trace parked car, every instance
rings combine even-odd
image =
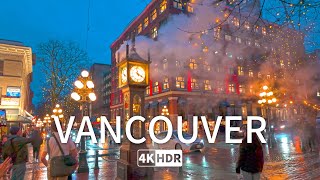
[[[289,125],[287,121],[281,121],[277,122],[275,125],[271,125],[271,129],[274,129],[274,132],[284,132],[288,130],[289,130]]]
[[[204,143],[202,139],[196,138],[196,139],[193,143],[187,144],[181,142],[178,138],[178,132],[175,130],[174,129],[172,136],[168,142],[163,144],[158,144],[154,142],[152,142],[154,148],[159,149],[178,149],[184,151],[182,152],[198,151],[204,148]],[[166,131],[164,131],[159,133],[155,136],[159,139],[164,139],[166,136],[168,132]],[[192,135],[184,132],[182,134],[185,139],[191,139],[192,137]]]

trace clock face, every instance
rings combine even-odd
[[[124,67],[121,72],[121,77],[122,75],[121,80],[121,82],[124,83],[128,82],[127,81],[127,67]]]
[[[146,73],[145,75],[145,70],[140,66],[132,66],[130,70],[130,76],[133,81],[138,82],[143,82],[145,79]]]

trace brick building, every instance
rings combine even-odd
[[[30,84],[32,80],[32,70],[35,63],[35,57],[32,53],[31,48],[23,45],[22,43],[14,41],[0,40],[0,86],[1,100],[0,109],[2,116],[2,120],[6,120],[8,127],[13,124],[26,123],[31,122],[31,119],[30,119],[33,108],[32,100],[33,96],[33,92],[30,88]]]
[[[256,8],[250,17],[245,20],[240,19],[241,15],[230,11],[232,4],[223,4],[224,17],[228,17],[222,25],[220,18],[212,17],[215,27],[210,31],[205,31],[194,36],[200,39],[204,35],[213,37],[212,43],[219,45],[216,49],[210,49],[202,41],[200,48],[204,55],[185,59],[168,59],[164,56],[162,62],[151,63],[151,78],[146,91],[146,104],[145,108],[148,119],[157,115],[164,114],[169,116],[175,128],[177,115],[181,115],[187,124],[192,124],[192,115],[205,115],[210,119],[214,119],[219,115],[241,115],[245,117],[249,115],[263,115],[267,112],[257,103],[259,90],[265,84],[273,86],[286,82],[285,78],[289,76],[288,72],[294,72],[299,66],[305,55],[303,44],[304,38],[303,34],[262,21],[256,21],[259,11],[259,3],[252,4],[251,0],[241,6],[242,10]],[[177,14],[182,13],[188,16],[197,16],[193,9],[194,1],[169,0],[153,0],[145,9],[124,31],[120,36],[111,46],[112,56],[111,109],[111,119],[114,120],[116,115],[123,115],[122,93],[118,86],[117,62],[121,61],[117,53],[121,46],[133,36],[146,36],[157,41],[159,29],[167,24],[168,18]],[[288,119],[284,107],[273,108],[271,115],[271,119]],[[164,124],[158,123],[155,131],[160,131],[166,128]],[[179,74],[174,73],[170,67],[175,67]],[[159,71],[163,72],[161,76],[154,76]],[[241,51],[237,53],[236,48],[241,46]],[[205,58],[207,53],[212,53],[209,58]],[[295,41],[290,40],[294,34]],[[195,44],[199,49],[199,43]],[[266,65],[269,68],[263,69]]]

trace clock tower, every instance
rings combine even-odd
[[[123,103],[124,117],[121,117],[122,121],[122,127],[124,132],[128,120],[133,116],[140,116],[145,117],[144,109],[145,99],[145,90],[148,85],[149,81],[149,71],[150,59],[148,56],[148,61],[140,57],[136,51],[135,46],[134,37],[132,43],[132,47],[129,53],[129,45],[126,46],[126,58],[119,62],[117,66],[118,66],[119,88],[121,88],[123,96]],[[152,170],[150,169],[139,167],[137,165],[137,151],[140,149],[148,149],[145,143],[137,145],[130,142],[126,139],[126,135],[124,138],[123,143],[120,149],[120,159],[117,164],[117,179],[128,179],[144,177],[152,175]],[[131,132],[134,138],[139,139],[142,137],[145,137],[145,123],[140,121],[135,121],[131,126]]]

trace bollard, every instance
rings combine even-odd
[[[98,160],[98,150],[96,150],[95,153],[95,165],[94,169],[97,170],[99,169]]]

